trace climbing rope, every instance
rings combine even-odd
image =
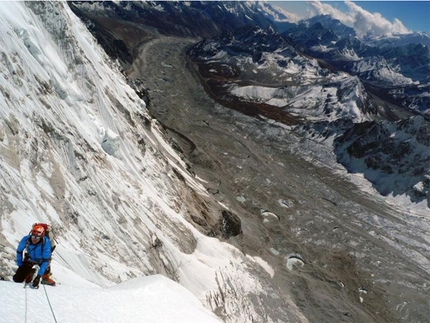
[[[43,283],[43,286],[45,293],[50,309],[55,322],[58,323],[58,322],[54,313],[50,300],[48,296],[48,294],[46,290],[46,287]]]
[[[24,281],[25,297],[25,323],[27,323],[28,315],[28,304],[27,287],[31,284],[26,282],[28,281]],[[39,270],[39,266],[37,265],[34,266],[35,271],[34,272],[37,272]],[[33,272],[33,277],[32,278],[34,277],[34,273]]]
[[[27,306],[28,308],[27,303],[28,305],[27,300],[27,290],[26,286],[24,286],[25,292],[25,321],[23,322],[27,323]]]
[[[23,322],[27,323],[28,317],[28,296],[27,292],[28,286],[32,283],[28,283],[24,282],[25,296],[25,321]],[[58,323],[51,303],[47,292],[45,284],[40,284],[44,286],[43,287],[48,304],[55,323]],[[38,266],[36,266],[37,268],[36,273],[38,270]]]

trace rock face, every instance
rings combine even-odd
[[[223,237],[227,239],[231,237],[237,236],[242,233],[241,222],[240,218],[236,215],[235,215],[228,211],[224,210],[222,212],[221,230],[223,234]]]

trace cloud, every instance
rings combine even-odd
[[[312,8],[311,12],[309,12],[309,16],[320,15],[329,15],[336,19],[340,20],[343,23],[349,26],[353,26],[354,21],[354,17],[351,15],[347,13],[345,13],[333,7],[329,4],[323,3],[319,1],[310,1],[309,4],[310,4]]]
[[[345,1],[345,4],[349,7],[349,12],[343,12],[333,7],[329,4],[323,3],[319,1],[311,1],[310,4],[314,13],[329,15],[345,24],[354,28],[358,36],[371,36],[373,37],[396,34],[405,34],[410,32],[403,24],[400,20],[396,19],[392,22],[383,17],[380,13],[372,13],[365,10],[351,1]]]
[[[275,4],[270,3],[272,4],[270,5],[277,11],[273,12],[272,12],[269,7],[266,7],[266,10],[272,15],[275,20],[276,21],[278,21],[283,22],[281,21],[290,22],[299,22],[299,21],[304,18],[302,17],[298,14],[289,12],[280,7]],[[280,13],[281,15],[278,14]]]

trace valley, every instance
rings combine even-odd
[[[242,234],[227,240],[243,252],[266,260],[276,270],[273,279],[261,272],[260,278],[270,289],[270,296],[262,303],[270,316],[286,323],[287,311],[277,309],[284,299],[292,298],[309,322],[423,322],[430,316],[429,297],[430,260],[428,254],[430,242],[425,238],[430,225],[426,219],[406,214],[384,202],[382,197],[361,190],[335,161],[334,155],[316,142],[300,137],[288,127],[243,114],[223,106],[208,96],[195,73],[187,65],[185,54],[187,48],[198,39],[167,37],[154,34],[154,39],[141,45],[139,54],[127,72],[130,78],[139,80],[148,90],[150,101],[148,107],[151,115],[165,125],[166,131],[191,166],[192,170],[217,200],[239,216],[242,222]],[[291,255],[303,260],[304,266],[288,270],[286,263]],[[330,162],[324,164],[314,159],[307,152],[320,150]]]

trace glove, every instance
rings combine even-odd
[[[35,289],[39,288],[39,285],[41,277],[42,276],[38,275],[34,278],[32,285],[32,288],[36,288]]]

